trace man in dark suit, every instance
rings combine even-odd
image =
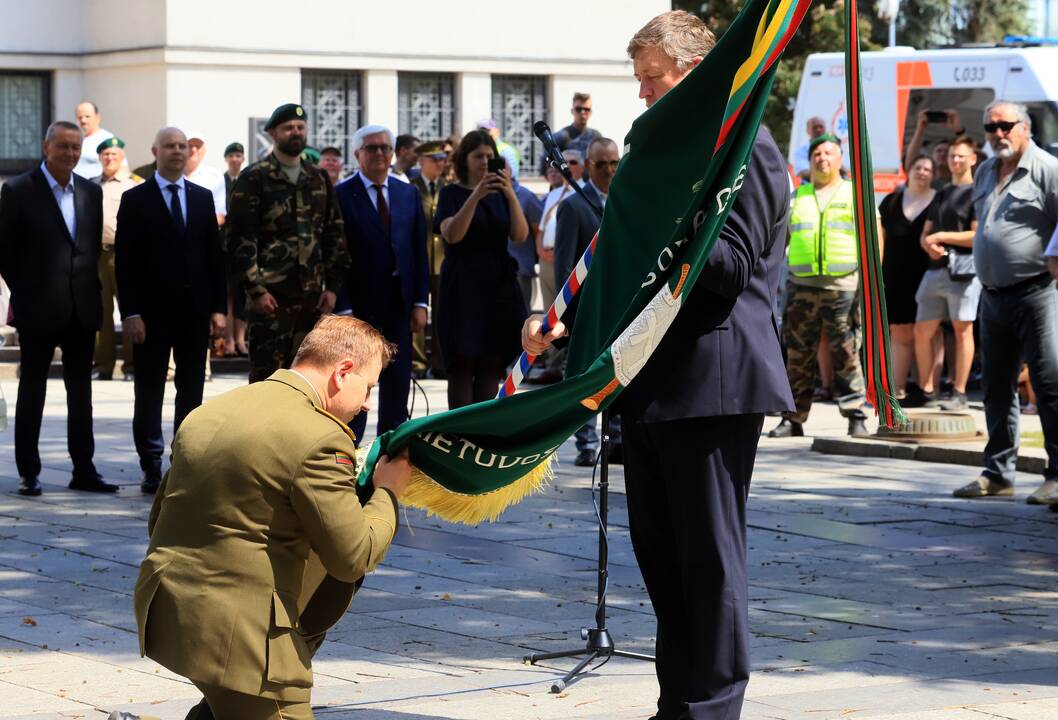
[[[447,141],[440,140],[422,143],[416,150],[419,157],[420,172],[411,182],[420,192],[427,230],[427,260],[430,277],[430,306],[431,322],[435,322],[437,316],[441,266],[444,259],[444,242],[440,233],[433,233],[433,220],[440,191],[447,182],[444,171],[448,158],[448,152],[445,148]],[[442,379],[446,376],[437,333],[433,327],[428,327],[423,331],[413,335],[414,363],[421,363],[421,370],[429,369],[435,379]]]
[[[631,539],[657,618],[657,672],[660,690],[656,720],[736,719],[739,715],[749,676],[748,588],[746,564],[746,500],[765,412],[787,411],[794,405],[781,354],[773,300],[784,252],[790,194],[785,160],[766,128],[758,132],[744,182],[697,283],[658,348],[619,400],[623,416],[625,477]],[[716,40],[700,19],[681,10],[660,14],[635,35],[627,48],[648,107],[685,77],[712,48]],[[543,337],[538,316],[525,322],[522,344],[534,355],[565,332],[564,325]],[[659,46],[658,37],[692,60],[679,64]]]
[[[41,495],[39,441],[48,374],[56,346],[61,348],[68,413],[67,423],[68,449],[74,466],[69,488],[98,492],[117,492],[117,486],[103,481],[93,463],[94,448],[91,379],[95,334],[101,325],[101,288],[98,271],[102,232],[102,191],[99,185],[72,174],[81,154],[83,136],[77,125],[60,121],[49,126],[43,144],[45,159],[38,168],[7,181],[0,191],[0,272],[12,290],[11,306],[20,341],[20,377],[16,407],[15,436],[16,465],[21,478],[20,495]]]
[[[161,483],[161,466],[164,447],[161,418],[170,351],[176,363],[174,436],[184,418],[202,402],[206,353],[210,336],[223,334],[226,320],[226,290],[224,260],[212,192],[184,179],[188,153],[187,137],[177,128],[163,128],[156,136],[152,149],[158,167],[153,177],[122,195],[116,238],[116,270],[125,338],[133,343],[135,367],[133,435],[142,471],[141,490],[152,495]]]
[[[352,144],[360,169],[357,173],[339,184],[335,192],[345,223],[346,238],[352,263],[344,288],[340,309],[370,323],[399,348],[393,362],[382,372],[379,387],[379,416],[377,430],[379,434],[394,428],[407,419],[407,407],[411,376],[411,333],[425,328],[429,293],[429,272],[426,249],[427,232],[420,194],[414,186],[392,177],[389,170],[393,155],[394,138],[391,131],[381,125],[370,125],[356,130]],[[366,426],[366,412],[356,417],[351,426],[359,442]]]
[[[589,179],[582,188],[586,197],[572,193],[558,205],[556,223],[553,265],[555,278],[555,287],[561,289],[598,230],[610,185],[619,161],[618,148],[614,140],[600,136],[588,146],[586,171]],[[583,467],[594,466],[599,444],[595,417],[575,433],[576,456],[575,465]],[[618,415],[611,415],[610,432],[614,442],[611,446],[610,460],[619,462],[623,456],[620,420]],[[575,314],[576,298],[568,316]]]

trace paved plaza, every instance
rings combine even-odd
[[[1040,476],[1022,476],[1015,500],[957,501],[950,491],[978,475],[974,467],[812,453],[810,439],[762,440],[749,507],[752,654],[754,667],[743,719],[1039,720],[1058,717],[1058,514],[1023,503]],[[410,510],[385,561],[367,580],[345,618],[329,636],[314,662],[316,715],[329,720],[556,719],[649,718],[658,689],[651,664],[615,658],[555,695],[548,688],[574,660],[526,666],[523,654],[582,646],[579,629],[594,622],[597,538],[591,472],[574,466],[572,441],[562,448],[556,481],[546,491],[507,511],[499,522],[475,528],[450,525]],[[145,522],[151,500],[141,495],[131,436],[131,382],[95,382],[97,465],[107,480],[123,484],[117,498],[69,492],[62,382],[50,380],[42,447],[44,496],[18,497],[11,428],[0,434],[0,718],[104,718],[114,708],[176,720],[199,698],[190,683],[139,655],[130,595],[146,545]],[[621,649],[651,652],[654,620],[629,543],[620,466],[611,473],[609,627]],[[840,433],[843,427],[833,406],[816,406],[807,431]],[[422,383],[433,412],[444,406],[444,383]],[[243,378],[217,377],[205,388],[209,397],[242,384]],[[0,383],[12,412],[17,382],[4,379]],[[419,394],[416,415],[426,408]]]

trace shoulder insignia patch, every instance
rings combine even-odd
[[[335,452],[335,462],[341,465],[354,466],[355,463],[351,456],[343,452]]]

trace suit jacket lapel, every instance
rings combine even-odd
[[[54,221],[58,224],[58,227],[66,239],[72,244],[76,244],[74,239],[70,234],[64,218],[46,177],[39,166],[34,172],[33,179],[37,184],[45,204]],[[79,194],[75,191],[75,209],[76,207],[76,199]]]
[[[176,227],[172,217],[170,206],[166,199],[169,194],[162,186],[158,179],[157,172],[144,182],[154,184],[156,189],[155,196],[157,205],[165,217],[170,231],[172,235],[177,236]],[[187,185],[187,181],[185,179],[185,197],[189,198],[189,194],[186,189]],[[191,214],[188,210],[188,219],[190,222]],[[169,185],[168,180],[165,185]]]
[[[74,239],[75,244],[81,246],[80,238],[85,236],[85,233],[89,232],[93,224],[93,218],[89,208],[87,191],[86,193],[83,185],[90,181],[85,181],[80,189],[77,187],[79,183],[74,178],[75,190],[74,197],[76,230],[78,237]]]
[[[360,205],[360,213],[362,217],[367,217],[381,235],[386,236],[386,229],[382,222],[380,215],[369,193],[375,193],[374,188],[369,191],[358,174],[353,178],[352,187],[354,201]],[[392,208],[390,208],[391,221],[392,223]]]

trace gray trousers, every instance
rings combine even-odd
[[[1020,412],[1017,395],[1017,380],[1023,360],[1028,364],[1030,378],[1038,399],[1038,406],[1048,460],[1044,476],[1048,479],[1058,479],[1058,291],[1048,275],[1013,288],[984,291],[981,296],[980,322],[984,399],[988,439],[984,454],[984,475],[1014,483],[1019,439]]]

